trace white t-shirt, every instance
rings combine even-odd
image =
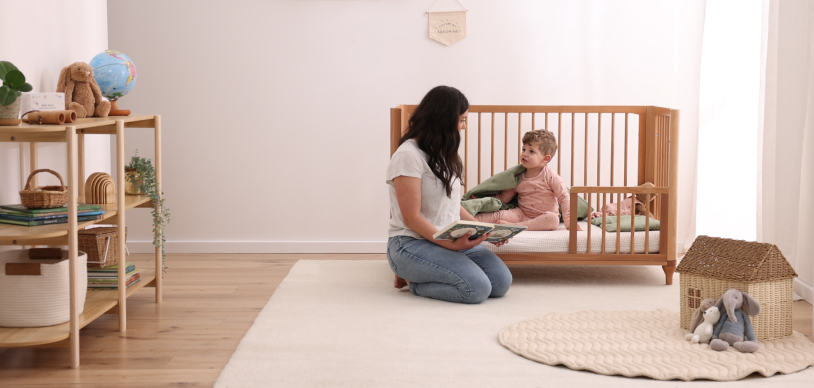
[[[390,237],[403,235],[423,239],[420,235],[407,227],[404,223],[394,188],[393,179],[400,176],[421,178],[421,204],[420,215],[425,218],[438,229],[460,219],[461,180],[457,178],[452,184],[451,197],[447,197],[443,182],[434,175],[427,162],[428,156],[418,146],[415,140],[411,139],[404,142],[392,156],[386,174],[386,182],[389,186],[390,209],[392,217],[390,221],[388,236]]]

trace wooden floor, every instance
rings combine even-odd
[[[170,267],[165,278],[164,302],[160,305],[154,304],[154,290],[146,287],[128,300],[128,332],[118,333],[117,315],[104,315],[81,331],[81,366],[79,370],[70,370],[68,349],[0,349],[0,387],[63,387],[72,385],[86,387],[162,387],[166,386],[211,387],[258,314],[292,266],[300,259],[383,259],[384,255],[307,255],[303,254],[189,255],[174,254],[167,259]],[[794,303],[794,329],[812,338],[812,305],[802,301]],[[151,259],[146,255],[130,255],[127,261],[144,266]]]

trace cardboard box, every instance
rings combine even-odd
[[[21,116],[31,111],[44,111],[65,110],[65,97],[63,92],[49,92],[47,93],[23,93],[21,96]]]

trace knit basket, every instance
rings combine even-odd
[[[24,189],[20,192],[21,202],[26,208],[33,209],[37,209],[56,208],[64,206],[67,202],[68,197],[68,193],[61,176],[53,170],[45,169],[39,169],[32,172],[29,176]],[[60,186],[44,186],[31,188],[31,181],[36,174],[42,172],[47,172],[56,176],[60,182]]]
[[[62,260],[37,260],[29,259],[29,253],[27,249],[17,249],[0,252],[0,327],[33,327],[50,326],[64,323],[70,320],[70,288],[68,250],[61,250]],[[87,271],[85,265],[87,255],[83,252],[79,252],[77,264],[78,314],[83,312],[87,289]],[[6,275],[6,263],[40,263],[40,275]]]
[[[118,235],[118,227],[97,227],[95,228],[80,230],[78,233],[78,244],[79,250],[87,253],[87,267],[92,268],[105,268],[119,264]],[[125,229],[125,240],[127,234]]]

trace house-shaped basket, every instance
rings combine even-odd
[[[728,289],[733,288],[749,293],[761,304],[761,313],[755,317],[750,317],[756,338],[760,341],[788,337],[792,335],[792,318],[793,278],[798,276],[778,248],[772,244],[703,236],[699,236],[676,268],[676,272],[680,273],[681,313],[681,327],[688,330],[691,317],[703,299],[719,299]]]

